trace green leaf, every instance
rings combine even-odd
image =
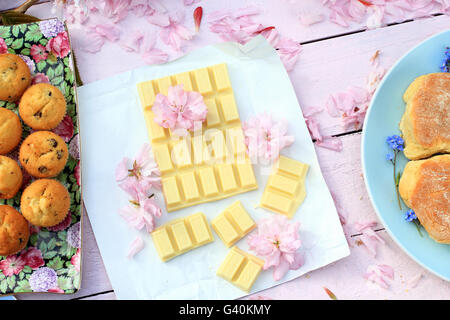
[[[55,76],[55,74],[54,69],[50,68],[49,68],[46,73],[47,76],[50,80],[51,82]]]
[[[38,42],[43,36],[40,30],[39,25],[30,25],[27,32],[25,34],[25,40],[27,41],[34,42]]]
[[[44,254],[47,252],[47,246],[45,242],[41,242],[39,246],[39,249],[43,255]]]
[[[23,55],[27,55],[26,56],[30,55],[30,49],[28,48],[24,48],[21,50],[21,54]]]
[[[399,183],[401,176],[401,172],[398,172],[396,178],[395,183],[397,187],[399,184]]]
[[[11,48],[14,49],[20,49],[23,45],[23,38],[19,38],[15,40],[14,40],[12,44],[11,43]]]
[[[64,79],[62,76],[56,76],[58,77],[53,77],[55,78],[51,79],[51,83],[55,86],[58,86],[62,81],[63,83]]]
[[[51,259],[57,255],[57,251],[50,251],[46,252],[44,255],[43,253],[43,258],[46,259]]]
[[[62,260],[60,259],[62,258],[58,256],[52,259],[52,260],[48,262],[46,266],[55,270],[58,270],[62,269],[64,264]]]
[[[73,285],[71,279],[71,278],[66,277],[62,276],[58,278],[58,287],[63,290],[73,289]]]
[[[48,241],[47,246],[48,250],[53,250],[55,248],[56,244],[56,240],[55,238],[51,238],[49,242]]]
[[[20,30],[19,26],[16,25],[12,27],[12,34],[17,38],[19,34]]]
[[[1,281],[0,284],[0,292],[2,293],[6,293],[8,285],[7,281],[5,280],[3,281]]]
[[[36,66],[39,72],[42,72],[46,66],[46,62],[45,60],[41,60],[40,62],[36,64]]]
[[[63,64],[58,64],[58,65],[55,69],[54,71],[56,76],[61,76],[63,74],[64,68]]]
[[[48,42],[48,39],[44,38],[43,37],[40,41],[39,39],[39,43],[44,46],[46,46]]]
[[[7,40],[9,39],[6,39],[11,37],[10,28],[0,28],[0,37],[5,39],[5,43]]]
[[[21,271],[23,272],[27,274],[27,273],[31,273],[32,272],[32,268],[29,266],[24,266],[23,270]]]
[[[44,239],[46,239],[50,237],[50,232],[45,230],[41,230],[39,234],[40,237]]]
[[[16,277],[15,275],[11,275],[13,276],[9,276],[7,279],[7,282],[10,289],[13,289],[16,283]]]
[[[30,292],[31,290],[31,288],[27,279],[25,279],[17,282],[17,286],[15,287],[14,292]]]
[[[64,231],[59,231],[57,235],[57,237],[61,240],[65,241],[67,236],[67,232],[63,230]]]
[[[30,240],[29,240],[32,246],[35,246],[37,242],[38,234],[36,233],[31,235],[30,236]]]

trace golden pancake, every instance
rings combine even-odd
[[[420,76],[412,82],[404,94],[403,98],[406,104],[406,109],[400,123],[400,127],[405,141],[405,148],[404,153],[407,158],[411,160],[423,159],[437,153],[450,153],[450,73],[433,73],[426,75]]]
[[[425,229],[434,240],[440,243],[445,243],[450,244],[450,155],[438,155],[425,160],[413,161],[408,162],[403,172],[399,185],[399,192],[406,205],[414,211],[420,222]]]

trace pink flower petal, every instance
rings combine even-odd
[[[138,236],[138,237],[135,238],[130,245],[129,251],[127,257],[128,259],[132,259],[135,255],[143,249],[145,245],[145,243],[142,238]]]
[[[116,168],[115,175],[115,180],[117,181],[121,181],[125,179],[128,175],[128,165],[129,159],[126,157],[122,159],[122,160],[118,165]]]
[[[416,287],[423,276],[423,275],[424,274],[420,273],[410,279],[407,283],[407,287],[410,289],[411,289]]]
[[[114,42],[120,39],[120,29],[116,26],[112,24],[98,24],[90,28],[91,31],[96,32],[96,33],[110,41]]]

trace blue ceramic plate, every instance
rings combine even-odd
[[[450,29],[426,40],[411,50],[398,61],[383,79],[373,98],[365,120],[362,141],[362,157],[363,171],[368,192],[375,210],[388,232],[404,251],[422,266],[444,279],[450,282],[450,245],[438,244],[430,238],[425,230],[421,227],[421,237],[414,223],[406,222],[401,215],[408,209],[402,201],[402,210],[398,207],[393,175],[393,166],[385,157],[389,150],[386,139],[389,135],[400,134],[398,125],[403,114],[405,107],[402,97],[404,92],[412,81],[417,77],[421,75],[440,71],[440,67],[444,57],[445,48],[450,45]],[[397,161],[398,169],[402,171],[407,161],[401,152]]]

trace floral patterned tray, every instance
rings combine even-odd
[[[33,77],[33,83],[48,82],[58,87],[64,94],[67,104],[67,113],[61,124],[53,131],[61,136],[68,145],[70,154],[66,167],[56,178],[65,185],[71,195],[71,204],[70,211],[66,219],[58,225],[50,228],[42,228],[30,226],[30,239],[24,250],[17,254],[8,256],[0,256],[0,295],[24,292],[51,292],[71,294],[75,292],[80,288],[81,276],[81,227],[82,211],[81,188],[81,173],[79,149],[79,129],[73,64],[67,27],[57,19],[50,19],[39,22],[10,26],[0,26],[0,53],[8,52],[18,54],[22,57],[29,67]],[[0,200],[0,204],[8,204],[20,211],[20,198],[24,187],[34,179],[24,171],[24,183],[21,190],[13,199],[5,200]],[[17,104],[0,100],[0,107],[9,109],[18,113]],[[28,126],[23,125],[23,138],[30,134],[31,130]],[[17,159],[19,154],[17,149],[7,156]]]

